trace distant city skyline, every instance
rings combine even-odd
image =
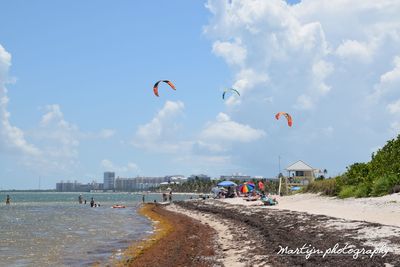
[[[195,173],[205,173],[211,176],[227,175],[238,172],[253,176],[276,177],[281,169],[299,160],[319,169],[327,169],[330,176],[343,173],[351,163],[370,161],[371,154],[400,133],[400,16],[400,3],[386,0],[342,1],[222,0],[188,1],[113,1],[99,0],[57,2],[48,0],[26,1],[2,1],[0,26],[0,189],[32,189],[40,187],[44,189],[53,188],[57,181],[78,178],[87,183],[110,169],[124,177],[159,176],[170,173],[180,173],[186,176]],[[158,98],[153,93],[154,82],[167,78],[175,84],[176,91],[161,83]],[[275,120],[276,112],[288,112],[294,119],[290,128],[283,119]],[[233,88],[241,94],[228,94],[222,99],[225,88]]]

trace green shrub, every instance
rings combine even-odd
[[[346,185],[348,186],[343,186],[340,191],[338,196],[341,198],[355,197],[353,196],[355,196],[356,186],[352,186]]]
[[[347,170],[345,174],[341,177],[343,184],[348,185],[355,185],[369,181],[370,165],[369,163],[355,163],[347,167]]]
[[[391,174],[389,175],[382,176],[375,180],[372,187],[372,192],[370,193],[374,196],[380,196],[388,194],[393,192],[393,188],[394,190],[400,183],[400,175]]]
[[[302,192],[321,193],[325,195],[334,196],[336,195],[339,190],[338,189],[335,178],[330,178],[332,179],[321,180],[315,181],[307,185],[302,191]]]
[[[357,198],[368,197],[370,195],[371,189],[371,185],[366,183],[364,183],[357,186],[354,192],[354,196]]]

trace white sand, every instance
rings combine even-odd
[[[354,199],[356,198],[341,199],[330,197],[321,196],[316,194],[298,194],[291,196],[277,197],[279,205],[267,207],[273,209],[282,209],[324,215],[351,220],[358,220],[400,227],[400,193],[380,197],[370,198],[364,198]],[[229,199],[221,199],[223,202],[242,205],[260,205],[261,201],[246,201],[241,198],[233,198]]]

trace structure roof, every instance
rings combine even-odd
[[[292,164],[285,169],[288,171],[314,171],[315,169],[309,165],[300,160]]]

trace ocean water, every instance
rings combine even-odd
[[[137,214],[138,208],[142,200],[142,195],[135,194],[105,193],[82,193],[83,198],[87,200],[87,204],[78,204],[79,193],[4,193],[0,193],[0,252],[0,266],[90,266],[99,261],[103,265],[108,263],[113,259],[121,255],[121,251],[129,246],[133,240],[140,240],[151,234],[153,229],[151,221]],[[154,199],[161,202],[161,194],[148,194],[145,199],[151,203]],[[92,196],[96,203],[100,203],[100,207],[91,208],[89,203]],[[125,205],[126,209],[114,209],[110,207],[115,204]],[[7,194],[11,196],[11,205],[5,205],[5,199]],[[189,196],[174,196],[174,199],[183,199]]]

